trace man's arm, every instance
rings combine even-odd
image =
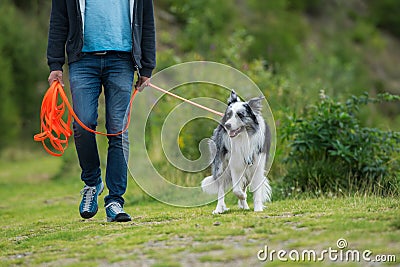
[[[62,71],[62,68],[65,62],[65,46],[68,34],[69,28],[68,18],[68,14],[65,0],[52,0],[52,7],[51,11],[49,31],[48,35],[47,58],[50,71]]]
[[[153,0],[143,0],[143,15],[142,36],[141,45],[142,53],[142,57],[141,62],[142,68],[140,71],[142,76],[147,77],[151,77],[151,74],[156,64],[156,50],[155,29],[153,3]]]

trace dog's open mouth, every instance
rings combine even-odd
[[[229,132],[229,136],[232,138],[237,136],[244,128],[245,127],[239,127],[238,129],[234,130],[230,130]]]

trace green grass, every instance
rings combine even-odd
[[[133,203],[128,202],[125,208],[133,217],[133,221],[129,223],[106,223],[104,209],[100,208],[98,214],[92,220],[83,220],[79,217],[78,206],[80,199],[79,192],[82,186],[77,174],[72,173],[65,178],[55,180],[50,178],[59,170],[61,159],[48,156],[40,156],[34,155],[22,161],[0,161],[0,191],[2,199],[0,206],[0,266],[20,265],[25,266],[104,266],[112,265],[125,266],[281,266],[283,263],[276,260],[272,262],[260,262],[257,258],[257,252],[266,246],[270,249],[291,251],[290,250],[314,249],[318,251],[330,248],[337,249],[336,242],[340,237],[347,240],[349,249],[370,250],[375,254],[394,254],[400,262],[400,200],[392,198],[360,197],[310,199],[277,201],[270,204],[265,212],[257,213],[237,209],[233,198],[228,198],[228,204],[231,210],[224,215],[211,215],[214,204],[197,208],[176,208],[155,201],[147,200]],[[126,196],[137,191],[131,179]],[[319,266],[330,266],[336,264],[327,260],[312,265]],[[313,263],[290,261],[288,265],[305,266]],[[366,262],[342,264],[348,266],[362,266]],[[100,207],[104,204],[101,197]]]

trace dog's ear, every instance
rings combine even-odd
[[[240,100],[235,91],[233,90],[232,90],[229,98],[228,99],[227,104],[228,102],[228,106],[232,104],[233,103],[240,101]]]
[[[260,96],[260,97],[253,98],[248,101],[248,103],[254,113],[261,113],[262,107],[262,100],[266,98],[264,96]]]

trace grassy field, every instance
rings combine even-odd
[[[290,260],[289,255],[296,256],[293,251],[316,250],[317,255],[330,248],[340,251],[337,246],[338,239],[343,238],[347,241],[347,246],[341,253],[349,250],[372,251],[370,258],[374,259],[376,255],[394,255],[397,259],[397,263],[357,262],[344,262],[341,266],[374,266],[400,264],[400,200],[391,198],[361,197],[308,199],[275,201],[268,205],[268,209],[261,214],[237,209],[234,199],[228,197],[229,212],[219,216],[211,214],[214,204],[198,208],[187,209],[171,207],[148,199],[138,203],[127,203],[125,210],[133,216],[133,221],[129,223],[106,223],[102,197],[99,212],[92,220],[83,220],[79,217],[78,206],[82,185],[77,175],[72,172],[68,179],[50,179],[57,171],[61,163],[60,159],[47,156],[36,156],[22,161],[12,161],[4,160],[0,162],[0,191],[2,199],[0,206],[0,266],[20,265],[25,266],[265,266],[299,265],[332,266],[338,264],[330,260],[327,253],[323,262],[297,261]],[[264,250],[267,245],[270,250],[285,250],[287,262],[279,261],[275,253],[273,261],[260,261],[256,255],[265,256],[260,250]],[[127,197],[135,191],[134,181],[130,179]]]

